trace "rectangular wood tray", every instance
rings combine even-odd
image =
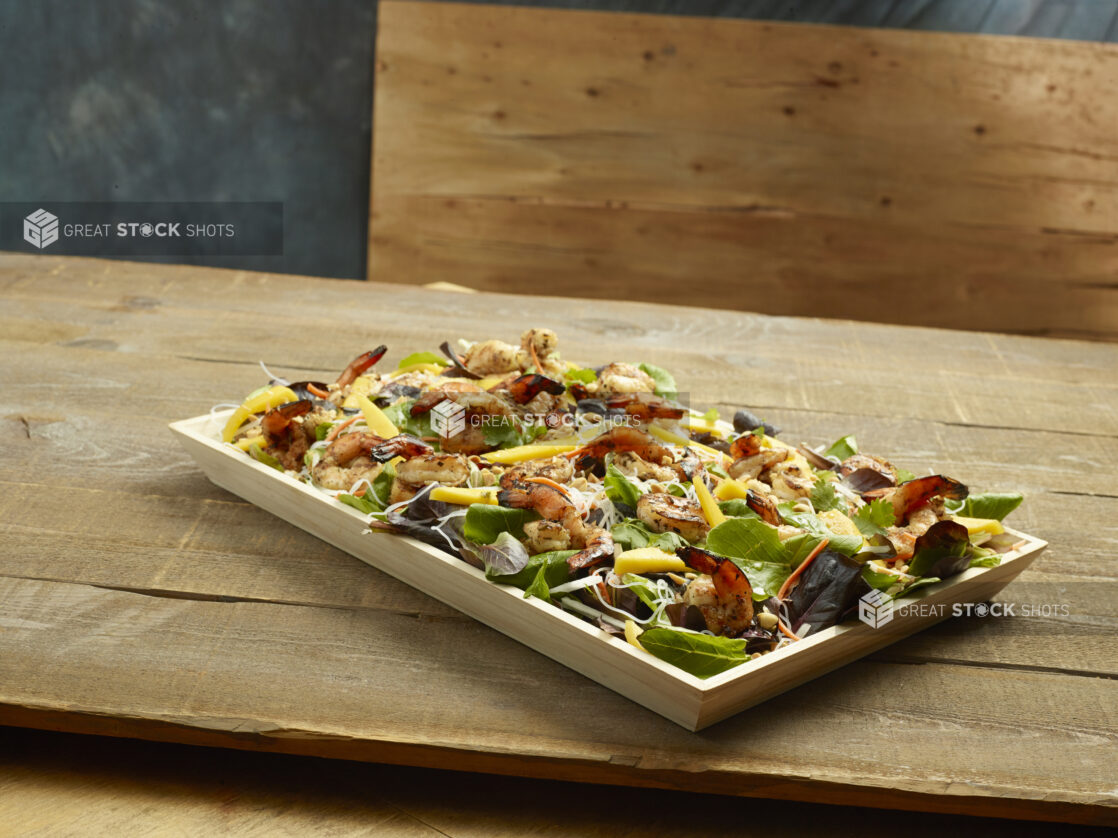
[[[492,583],[480,571],[457,558],[408,537],[370,533],[367,528],[367,516],[297,480],[261,464],[220,441],[220,431],[231,410],[172,423],[169,427],[212,482],[572,669],[695,732],[949,617],[954,603],[987,601],[1027,568],[1048,543],[1013,530],[1026,544],[1006,557],[998,567],[970,569],[946,581],[925,587],[902,601],[921,605],[875,629],[858,622],[836,626],[708,679],[700,679],[643,652],[580,619],[535,598],[525,599],[521,590]]]

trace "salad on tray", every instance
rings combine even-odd
[[[514,586],[702,679],[739,665],[855,616],[859,598],[874,589],[893,599],[972,567],[994,566],[1020,541],[999,522],[1021,502],[1020,494],[971,494],[961,481],[939,474],[918,477],[882,458],[860,452],[853,435],[819,448],[784,442],[778,429],[742,407],[727,422],[716,408],[701,413],[687,405],[670,373],[652,364],[621,361],[591,367],[561,359],[555,332],[538,327],[523,332],[517,345],[493,339],[407,355],[392,371],[378,371],[386,346],[357,356],[333,382],[273,380],[234,409],[223,429],[222,441],[366,514],[372,530],[407,535],[459,557],[498,584]]]

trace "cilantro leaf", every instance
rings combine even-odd
[[[851,517],[855,524],[864,536],[868,537],[879,534],[885,534],[886,528],[895,525],[895,513],[892,505],[887,499],[879,499],[871,502],[855,512]]]
[[[820,480],[816,483],[811,492],[810,499],[814,508],[818,513],[830,510],[837,510],[845,514],[848,508],[846,500],[838,494],[832,482]]]

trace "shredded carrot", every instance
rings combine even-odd
[[[569,500],[570,496],[566,488],[560,484],[549,478],[539,476],[526,478],[525,482],[534,483],[547,486],[558,491]]]
[[[332,427],[325,438],[327,442],[333,441],[342,430],[350,426],[360,418],[359,416],[354,416],[339,424]]]
[[[781,632],[786,636],[795,641],[801,639],[796,635],[786,626],[782,620],[778,616],[778,626]]]
[[[777,596],[779,600],[783,600],[789,590],[807,568],[829,543],[829,539],[823,539],[813,550],[809,555],[784,582]]]
[[[538,374],[543,374],[543,369],[536,352],[533,341],[529,341],[529,352]]]
[[[328,392],[322,390],[312,383],[308,383],[305,388],[314,395],[322,399],[328,399],[330,395]]]
[[[363,497],[366,492],[367,486],[363,485],[357,490],[352,494],[356,497]]]

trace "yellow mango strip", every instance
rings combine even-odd
[[[702,416],[688,415],[681,420],[681,425],[692,431],[708,432],[720,436],[724,436],[723,430],[719,428],[716,421],[709,420]]]
[[[663,441],[683,446],[688,446],[704,452],[716,458],[730,460],[728,456],[717,450],[708,446],[694,441],[684,436],[675,433],[655,424],[648,425],[648,432],[653,436]]]
[[[614,572],[620,575],[628,573],[638,574],[659,573],[673,571],[687,571],[687,566],[683,560],[672,554],[654,547],[647,547],[634,549],[622,552],[614,561]]]
[[[778,439],[767,435],[765,435],[761,443],[762,447],[772,448],[791,449],[795,447]]]
[[[248,451],[249,448],[254,445],[265,446],[265,439],[261,436],[253,436],[251,437],[246,437],[233,443],[234,446],[243,451]]]
[[[509,448],[486,453],[482,456],[491,463],[510,464],[531,460],[549,458],[572,451],[580,446],[573,444],[558,444],[544,443],[542,444],[532,444]]]
[[[461,505],[482,504],[497,505],[497,499],[498,487],[465,488],[437,487],[431,490],[430,495],[432,500]]]
[[[423,372],[438,375],[448,366],[427,362],[419,362],[397,368],[390,376],[394,378],[407,373],[416,372]]]
[[[298,400],[296,394],[286,386],[278,385],[256,393],[245,400],[231,415],[222,432],[222,438],[224,442],[231,442],[237,430],[252,416],[278,406]]]
[[[363,413],[367,425],[372,432],[383,439],[388,439],[398,435],[399,431],[379,407],[373,404],[367,396],[360,395],[356,397],[357,404]]]
[[[626,641],[643,652],[648,652],[641,644],[638,639],[641,632],[633,620],[629,619],[625,621],[625,627],[624,632]]]
[[[712,493],[717,500],[744,499],[748,499],[749,488],[744,482],[733,479],[722,479]]]
[[[701,473],[692,482],[704,516],[711,528],[715,527],[727,520],[726,516],[720,509],[716,501],[702,479]]]
[[[974,518],[956,515],[952,515],[953,520],[966,527],[970,535],[982,533],[988,533],[991,535],[997,535],[1005,532],[1003,525],[997,519]]]

